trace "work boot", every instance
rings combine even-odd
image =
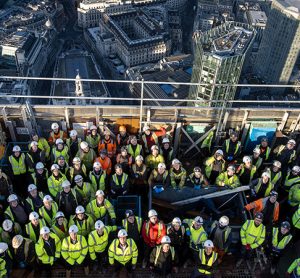
[[[71,270],[66,270],[66,278],[71,278]]]
[[[83,268],[85,269],[84,270],[85,276],[88,276],[89,274],[89,267],[87,266]]]

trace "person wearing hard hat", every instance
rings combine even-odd
[[[58,123],[52,123],[51,128],[52,131],[50,132],[48,140],[49,145],[52,146],[54,145],[57,139],[61,139],[65,141],[67,138],[67,133],[61,130],[60,129]]]
[[[144,251],[143,268],[145,268],[146,267],[149,260],[150,254],[155,246],[160,244],[162,239],[166,234],[166,227],[163,222],[158,219],[158,215],[156,211],[152,209],[148,211],[148,216],[149,220],[145,221],[142,227],[142,235],[144,243]]]
[[[293,237],[290,232],[291,228],[290,223],[286,221],[285,221],[281,223],[280,228],[276,227],[273,227],[271,247],[270,253],[271,257],[271,274],[274,275],[280,258],[283,254],[284,250],[288,250],[287,249],[292,243],[292,237]]]
[[[252,163],[256,168],[256,172],[259,173],[260,173],[261,168],[263,163],[263,159],[264,158],[260,157],[260,152],[261,152],[259,148],[255,148],[254,150],[253,148],[253,155],[251,156],[250,157],[252,161]]]
[[[133,162],[133,158],[132,157],[127,151],[127,147],[126,146],[122,146],[124,147],[121,147],[120,152],[117,156],[116,159],[116,163],[122,165],[122,168],[125,173],[129,174],[129,169],[130,169]]]
[[[38,213],[34,212],[31,212],[29,215],[29,219],[30,221],[27,225],[26,223],[25,229],[26,235],[35,243],[36,243],[39,237],[40,229],[45,226],[46,226],[46,223],[44,219],[40,219]]]
[[[134,212],[131,210],[126,210],[125,213],[125,217],[122,221],[122,226],[126,231],[128,233],[128,237],[133,239],[135,243],[136,243],[138,247],[141,247],[141,234],[142,222],[142,218],[135,216]]]
[[[93,170],[89,172],[89,179],[91,182],[92,191],[95,193],[93,194],[95,194],[97,190],[101,190],[105,192],[106,188],[107,178],[106,172],[103,170],[101,165],[100,162],[94,162],[93,166]]]
[[[91,148],[89,146],[87,142],[84,141],[80,143],[80,148],[75,156],[80,158],[82,164],[85,165],[87,173],[92,170],[93,166],[93,163],[97,156],[96,155],[95,151]]]
[[[254,166],[252,162],[251,157],[247,156],[244,156],[243,158],[243,162],[238,168],[236,173],[238,174],[240,182],[243,185],[249,185],[251,181],[255,178],[256,178],[256,173],[257,171],[256,166]]]
[[[60,172],[59,167],[56,163],[51,166],[51,170],[52,174],[50,176],[47,181],[48,187],[49,193],[50,191],[51,196],[55,198],[60,191],[61,189],[62,183],[67,180],[65,175]]]
[[[81,138],[78,138],[78,134],[76,130],[71,130],[69,133],[70,138],[67,138],[66,140],[66,144],[69,149],[71,159],[73,159],[76,155],[80,147],[80,143],[82,142]]]
[[[25,154],[21,153],[21,149],[18,145],[14,145],[12,152],[12,156],[11,154],[8,159],[9,161],[9,172],[14,186],[14,190],[16,194],[24,198],[27,194],[26,189],[27,189],[24,185],[24,181],[26,181],[27,166],[26,163]]]
[[[295,234],[294,233],[295,242],[300,239],[300,205],[299,203],[298,208],[294,213],[292,217],[292,222]]]
[[[151,149],[153,145],[158,145],[158,138],[166,135],[166,131],[165,128],[161,127],[160,130],[161,131],[151,131],[149,126],[147,125],[146,124],[143,128],[142,140],[143,144],[143,148],[145,152],[145,154],[149,154]]]
[[[293,139],[289,139],[286,145],[280,145],[276,147],[273,151],[273,158],[279,161],[283,166],[283,167],[285,171],[288,167],[288,166],[292,164],[296,158],[296,149],[295,151],[296,145],[296,141]]]
[[[271,152],[271,148],[268,145],[268,138],[264,136],[264,137],[261,138],[261,142],[260,145],[256,145],[255,149],[256,148],[258,148],[260,151],[259,155],[263,160],[264,162],[268,162],[271,156],[270,157]]]
[[[13,261],[13,268],[26,269],[31,271],[34,269],[35,265],[35,246],[33,241],[29,239],[25,238],[21,235],[16,235],[12,240],[12,251],[11,253]]]
[[[289,191],[288,199],[287,204],[287,211],[288,217],[292,217],[293,213],[297,210],[297,208],[300,203],[300,184],[296,184],[292,186],[292,187]]]
[[[58,211],[58,206],[56,202],[54,201],[50,195],[45,195],[43,199],[43,205],[39,210],[38,212],[40,216],[44,219],[48,227],[50,227],[54,224],[55,220],[55,216]]]
[[[8,244],[4,242],[0,242],[0,277],[9,277],[12,269],[12,261],[10,252]]]
[[[77,205],[82,203],[82,199],[81,195],[79,195],[73,187],[71,190],[71,186],[70,181],[66,180],[62,183],[62,190],[58,193],[56,197],[56,201],[58,205],[58,209],[64,213],[67,219],[69,219],[71,215],[73,215],[75,210],[76,210]]]
[[[169,187],[171,184],[169,172],[170,171],[166,170],[166,166],[165,163],[159,163],[159,164],[156,171],[156,169],[152,170],[152,171],[149,177],[148,182],[150,188],[154,189],[155,192],[158,193],[162,192],[164,189],[165,188]]]
[[[79,265],[84,267],[84,272],[86,276],[89,274],[88,259],[87,252],[88,254],[88,245],[86,240],[84,236],[78,234],[78,228],[76,225],[72,225],[69,229],[69,236],[65,238],[62,242],[61,249],[61,255],[64,260],[65,264],[66,272],[66,278],[70,278],[71,276],[71,271],[74,267]]]
[[[300,166],[296,166],[298,165],[294,166],[293,167],[291,170],[289,170],[284,181],[283,186],[285,191],[287,192],[296,184],[300,184]]]
[[[59,157],[58,155],[57,162],[58,167],[59,165],[59,170],[62,174],[67,175],[67,173],[69,169],[69,165],[64,156],[60,155]]]
[[[203,175],[200,167],[196,166],[193,170],[193,173],[190,174],[187,179],[187,185],[188,185],[192,187],[196,190],[198,190],[201,188],[210,186],[205,176]]]
[[[124,125],[120,125],[122,126],[119,126],[119,132],[116,137],[117,145],[117,150],[120,151],[122,147],[126,147],[129,143],[129,135],[126,130],[126,127]]]
[[[123,170],[122,165],[120,164],[116,164],[115,167],[115,173],[112,177],[110,184],[111,192],[111,196],[112,198],[116,198],[118,196],[122,196],[127,194],[129,190],[129,185],[130,187],[129,181],[128,174],[124,173]]]
[[[116,152],[116,143],[112,137],[111,139],[111,133],[109,130],[105,130],[104,133],[104,138],[100,140],[99,144],[98,145],[98,152],[99,154],[101,150],[105,149],[107,150],[107,154],[110,159],[111,159],[115,156]]]
[[[164,277],[170,277],[172,271],[177,274],[178,270],[178,264],[179,262],[177,253],[173,246],[171,246],[171,240],[169,236],[164,236],[161,241],[161,244],[155,247],[152,251],[150,255],[150,269],[153,270],[154,274]]]
[[[241,153],[241,143],[242,142],[238,141],[238,136],[237,132],[234,131],[230,133],[230,137],[223,142],[222,149],[224,154],[224,158],[228,163],[232,163],[237,160]]]
[[[151,148],[151,154],[149,154],[146,158],[145,163],[148,168],[152,171],[152,170],[157,169],[159,163],[164,163],[164,157],[160,154],[159,153],[159,149],[157,145],[153,145]]]
[[[47,276],[51,277],[52,267],[56,261],[60,258],[61,246],[61,242],[59,238],[52,232],[50,230],[47,226],[45,226],[40,229],[40,236],[38,240],[35,244],[35,249],[38,263],[39,267],[41,270],[45,270],[48,275]]]
[[[184,219],[183,222],[186,227],[186,234],[189,238],[189,249],[191,254],[191,258],[195,261],[197,261],[198,254],[200,249],[201,249],[202,244],[207,240],[207,234],[203,226],[203,218],[200,216],[198,216],[193,219]]]
[[[68,236],[68,222],[64,215],[64,213],[60,211],[58,211],[55,216],[55,223],[52,225],[51,230],[58,236],[60,240],[62,240]]]
[[[52,147],[51,156],[51,162],[53,163],[57,163],[59,155],[64,157],[66,162],[68,162],[70,157],[69,153],[69,149],[67,145],[66,145],[62,139],[57,139],[55,142],[55,146]]]
[[[218,255],[214,250],[214,245],[212,241],[210,240],[206,240],[203,245],[204,248],[201,248],[199,252],[199,259],[197,269],[195,269],[192,273],[191,278],[202,277],[212,277],[212,272],[213,270],[216,266],[218,261],[217,262]]]
[[[117,226],[105,226],[103,222],[99,220],[95,222],[95,230],[90,232],[88,239],[89,250],[90,258],[93,264],[93,270],[96,271],[98,267],[98,269],[102,272],[100,273],[105,273],[107,268],[108,262],[108,257],[107,252],[109,240],[110,233],[115,231],[117,230]]]
[[[222,262],[223,258],[228,251],[228,249],[232,241],[232,237],[231,228],[229,225],[229,218],[226,216],[222,216],[217,222],[217,220],[212,223],[209,238],[213,241],[214,245],[214,250],[218,255],[218,261],[219,265]]]
[[[185,235],[186,230],[180,219],[181,218],[175,217],[169,225],[167,225],[167,234],[171,240],[171,246],[173,247],[177,254],[179,259],[179,265],[183,265],[187,257],[188,251],[187,246],[187,242],[186,233]]]
[[[276,161],[273,161],[272,167],[271,169],[267,168],[266,171],[270,173],[270,179],[273,185],[275,190],[278,190],[278,187],[279,189],[282,183],[282,165],[280,161],[274,160]]]
[[[144,159],[141,155],[139,155],[135,157],[135,163],[132,165],[130,173],[132,187],[134,188],[134,193],[138,195],[141,195],[144,201],[147,197],[148,190],[147,181],[147,177],[148,173],[146,165],[143,163]]]
[[[160,154],[163,155],[164,159],[165,162],[168,167],[170,166],[172,161],[174,158],[174,152],[172,147],[171,146],[169,138],[167,138],[165,137],[162,141],[162,147],[160,149]]]
[[[16,222],[13,222],[9,219],[7,219],[3,221],[2,226],[3,229],[0,235],[1,240],[9,245],[11,245],[11,242],[14,236],[18,234],[22,234],[22,230],[20,225]]]
[[[26,154],[25,156],[26,164],[28,168],[28,172],[33,174],[36,164],[39,162],[45,163],[46,158],[45,157],[45,153],[43,150],[39,149],[38,144],[36,141],[32,141],[30,144],[30,146],[29,150]]]
[[[98,156],[95,161],[95,162],[99,162],[101,164],[101,168],[105,171],[108,176],[110,176],[112,169],[112,162],[110,158],[109,159],[107,151],[106,149],[102,149],[100,152],[99,158]]]
[[[236,170],[235,166],[231,165],[227,167],[227,171],[222,173],[217,177],[216,181],[216,185],[221,186],[225,186],[231,189],[236,188],[240,186],[240,182],[238,176],[235,174]]]
[[[83,176],[81,177],[85,180],[83,181],[88,181],[88,173],[85,165],[81,163],[81,161],[79,157],[74,157],[72,161],[73,166],[72,166],[68,169],[67,176],[68,180],[74,185],[74,178],[78,175]]]
[[[82,201],[81,205],[86,206],[94,196],[95,193],[90,183],[84,181],[83,177],[80,175],[76,175],[74,179],[75,186],[74,188],[77,194],[81,196]]]
[[[95,195],[96,199],[92,200],[86,207],[88,215],[89,214],[93,216],[94,221],[100,220],[104,222],[106,226],[109,222],[113,225],[115,225],[116,221],[116,216],[113,205],[111,204],[109,200],[105,198],[105,194],[102,190],[98,190]]]
[[[76,225],[78,229],[78,234],[83,236],[86,238],[93,229],[94,227],[94,222],[92,216],[88,215],[85,211],[84,207],[80,205],[80,206],[77,207],[75,211],[75,216],[71,216],[69,223],[69,227],[73,225]]]
[[[268,172],[263,172],[261,178],[253,180],[250,185],[251,191],[252,196],[256,199],[261,198],[267,197],[274,188],[274,186],[270,178],[270,173]]]
[[[118,239],[114,239],[113,241],[109,247],[108,251],[109,263],[113,268],[114,270],[114,274],[118,274],[121,270],[125,268],[128,273],[128,274],[132,274],[132,270],[135,270],[138,256],[138,250],[136,244],[133,239],[129,238],[127,232],[123,229],[121,229],[118,233]]]
[[[298,259],[295,259],[289,267],[287,271],[287,275],[290,275],[287,277],[295,278],[299,278],[300,276],[300,258],[296,258]]]
[[[172,164],[172,166],[170,170],[170,176],[171,186],[174,188],[172,189],[181,190],[185,186],[186,180],[186,171],[182,166],[181,162],[177,159],[173,159]]]
[[[0,206],[1,204],[4,209],[5,207],[6,209],[7,205],[6,201],[8,197],[13,191],[13,186],[10,177],[8,176],[3,172],[1,166],[0,169]]]
[[[37,132],[35,131],[33,131],[31,135],[31,140],[37,142],[38,146],[38,148],[45,152],[45,157],[47,161],[50,157],[50,153],[51,149],[47,141],[44,137],[39,136]],[[30,143],[28,146],[28,149],[30,149]]]
[[[29,212],[28,210],[21,200],[19,200],[17,196],[15,194],[11,194],[7,199],[7,201],[9,204],[9,205],[5,211],[4,216],[6,219],[10,219],[11,221],[19,223],[22,228],[24,228],[25,224],[28,222]]]
[[[143,152],[142,145],[138,144],[138,141],[136,136],[134,135],[129,137],[129,145],[128,143],[127,148],[128,154],[129,154],[133,157],[137,157],[139,155],[143,155]]]
[[[49,177],[48,172],[48,170],[47,170],[42,162],[38,162],[35,167],[35,172],[31,174],[31,183],[36,185],[38,190],[46,194],[49,194],[48,184],[47,181]]]
[[[211,184],[215,184],[216,179],[221,173],[225,171],[225,167],[226,163],[223,157],[224,157],[223,151],[220,149],[218,149],[214,154],[214,155],[205,160],[205,175]]]
[[[25,201],[25,205],[27,206],[30,211],[34,211],[38,212],[38,210],[42,207],[43,203],[43,199],[44,195],[42,192],[38,192],[37,189],[36,185],[32,184],[31,183],[28,187],[28,196]]]
[[[85,141],[88,143],[89,147],[95,151],[95,153],[97,153],[98,145],[100,141],[101,138],[97,131],[97,127],[95,125],[91,125],[89,129],[89,134],[86,136]]]

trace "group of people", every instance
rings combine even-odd
[[[66,272],[66,277],[70,277],[72,269],[79,265],[84,267],[85,274],[89,275],[90,269],[104,273],[109,265],[113,266],[115,275],[123,268],[131,276],[139,259],[143,268],[149,267],[153,274],[164,277],[178,272],[178,267],[186,267],[192,263],[195,267],[191,277],[209,277],[216,265],[220,264],[230,249],[232,234],[228,217],[224,215],[215,220],[205,231],[203,218],[199,215],[193,219],[181,219],[176,217],[167,224],[160,220],[156,211],[152,209],[148,211],[147,219],[143,219],[132,210],[126,210],[124,217],[117,217],[113,204],[116,197],[131,194],[141,195],[146,201],[148,189],[160,194],[166,188],[174,189],[179,194],[184,187],[191,187],[196,190],[213,185],[230,189],[249,184],[248,202],[243,211],[248,218],[240,230],[242,259],[248,262],[255,252],[264,248],[272,263],[271,274],[276,271],[277,262],[289,245],[299,240],[300,220],[300,169],[295,140],[291,139],[284,145],[280,145],[273,150],[269,147],[267,138],[263,137],[250,156],[243,156],[242,144],[238,139],[238,134],[233,131],[223,145],[196,167],[190,173],[176,157],[166,130],[151,131],[150,126],[144,126],[142,136],[129,135],[125,126],[120,126],[116,135],[107,128],[100,134],[98,126],[91,125],[84,139],[79,138],[76,130],[71,130],[68,134],[60,129],[58,123],[53,123],[48,140],[34,133],[27,149],[22,152],[20,146],[15,145],[8,159],[9,168],[4,171],[0,170],[0,201],[2,226],[0,232],[0,277],[8,277],[13,267],[38,271],[45,270],[50,274],[54,264],[64,265]],[[293,277],[299,277],[300,273],[299,257],[291,265],[287,271]],[[201,147],[210,154],[213,136],[209,135],[203,142]],[[209,208],[216,212],[210,202]]]

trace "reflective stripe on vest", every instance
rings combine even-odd
[[[125,173],[122,174],[121,184],[120,185],[119,180],[116,175],[115,173],[113,176],[113,180],[116,185],[119,186],[123,187],[123,186],[125,183],[128,177],[129,176]]]
[[[296,152],[294,149],[291,155],[288,163],[291,163],[295,156],[296,156]],[[285,148],[284,144],[283,146],[282,144],[279,148],[277,155],[277,156],[281,155],[282,152]]]
[[[160,245],[156,247],[156,253],[154,263],[155,267],[157,264],[157,263],[160,253],[162,246],[163,245]],[[174,247],[170,246],[171,255],[172,259],[173,262],[175,258],[175,252]]]
[[[202,265],[207,265],[205,266],[211,267],[216,260],[217,258],[217,253],[213,251],[211,256],[208,261],[206,261],[205,250],[203,249],[201,249],[199,253],[199,258]],[[201,273],[208,275],[212,274],[211,273],[210,271],[199,268],[198,271]]]
[[[285,187],[289,187],[289,188],[293,185],[299,183],[300,183],[300,176],[297,176],[293,178],[289,179],[291,173],[290,171],[286,177],[284,184]]]
[[[228,153],[230,144],[230,139],[227,139],[226,142],[226,153]],[[236,145],[234,152],[234,155],[237,153],[241,144],[239,141]]]
[[[163,225],[160,221],[158,224],[158,229],[157,238],[160,238],[163,227]],[[150,224],[148,220],[146,223],[146,235],[148,238],[150,229]]]
[[[273,247],[277,249],[282,250],[285,248],[292,238],[292,235],[289,234],[289,235],[283,237],[279,243],[278,241],[278,237],[279,229],[277,228],[273,228],[273,232],[272,243]]]
[[[18,161],[13,155],[9,156],[9,161],[11,165],[13,172],[14,175],[20,175],[26,173],[26,166],[25,159],[25,155],[26,154],[22,153],[19,158]]]
[[[139,234],[141,230],[142,220],[141,218],[136,216],[135,219],[137,224],[138,230]],[[127,218],[126,218],[122,220],[122,225],[128,233],[128,222]]]
[[[137,146],[134,152],[131,144],[128,145],[128,150],[127,150],[129,154],[133,156],[135,159],[136,157],[136,156],[140,155],[142,147],[140,147],[142,146],[138,144],[135,146]]]

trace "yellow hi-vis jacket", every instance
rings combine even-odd
[[[95,221],[103,218],[108,212],[111,219],[115,219],[116,217],[113,205],[106,199],[103,202],[101,206],[98,206],[97,203],[96,199],[94,200],[93,200],[87,205],[86,210],[88,214],[92,215],[92,216]]]
[[[227,186],[231,188],[231,189],[236,188],[241,185],[238,177],[235,173],[233,176],[229,177],[227,173],[228,172],[223,172],[217,177],[216,182],[217,185],[220,186],[222,185],[222,182],[224,182],[226,187]]]
[[[217,253],[213,251],[208,261],[206,261],[205,249],[200,249],[199,253],[199,257],[201,265],[202,265],[206,266],[211,268],[214,263],[217,259],[218,255]],[[201,273],[207,275],[211,275],[211,270],[206,269],[208,268],[202,269],[201,266],[200,266],[198,270],[200,274]]]
[[[292,222],[294,227],[298,229],[300,229],[300,205],[299,205],[297,210],[295,212],[292,218]]]
[[[56,259],[60,258],[61,246],[61,242],[59,238],[53,233],[51,231],[50,236],[50,238],[54,239],[55,245],[55,254],[52,255],[54,256],[49,256],[46,251],[44,247],[45,246],[45,242],[41,236],[35,245],[35,250],[38,258],[42,263],[43,264],[48,264],[53,265],[55,257]]]
[[[133,266],[137,263],[138,254],[138,250],[136,244],[133,239],[127,238],[126,242],[127,246],[124,250],[118,245],[120,244],[119,239],[115,239],[111,244],[108,251],[109,261],[110,264],[113,265],[115,260],[124,265],[130,261],[130,259]]]
[[[295,275],[292,277],[299,277],[300,275],[300,258],[296,259],[295,259],[288,269],[287,271],[290,275],[292,273]]]
[[[62,187],[61,186],[64,180],[65,181],[67,179],[65,175],[61,173],[61,177],[58,180],[53,177],[55,176],[51,175],[47,180],[48,188],[50,193],[52,196],[52,197],[56,198],[57,194],[61,191]]]
[[[78,228],[78,234],[83,236],[86,237],[87,237],[90,232],[94,229],[94,222],[91,215],[85,214],[85,217],[83,221],[79,221],[76,217],[77,216],[71,216],[70,219],[69,223],[69,227],[73,225],[76,225]]]
[[[189,230],[190,234],[190,240],[189,247],[194,250],[199,251],[202,246],[202,242],[203,244],[208,238],[207,234],[202,225],[198,230],[196,230],[193,225],[194,224],[194,220],[192,219],[184,219],[183,222],[184,223],[188,224],[188,226],[186,230],[188,232]]]
[[[278,242],[278,235],[279,229],[274,227],[273,230],[272,240],[272,244],[273,248],[277,249],[278,250],[283,250],[291,240],[293,235],[289,234],[285,236]]]
[[[52,225],[51,229],[53,232],[54,233],[58,236],[60,240],[62,240],[68,236],[68,222],[65,218],[63,222],[64,231],[61,230],[57,224],[57,222],[56,222]]]
[[[72,243],[70,236],[67,237],[63,240],[61,250],[61,254],[65,261],[71,265],[75,265],[75,262],[80,265],[84,260],[87,254],[88,250],[88,246],[86,240],[83,236],[79,235],[77,235],[77,239],[75,243]]]
[[[26,172],[25,154],[23,153],[22,153],[19,158],[19,160],[16,159],[13,155],[9,156],[9,161],[11,165],[13,173],[13,175],[17,176],[23,174],[27,173]]]
[[[255,226],[254,221],[255,220],[247,220],[243,225],[240,231],[241,241],[243,245],[245,245],[249,244],[252,249],[254,249],[262,245],[265,240],[265,235],[266,231],[265,227],[262,223],[257,227]]]
[[[28,235],[31,240],[35,243],[38,241],[38,238],[37,238],[35,233],[31,222],[29,222],[29,223],[25,225],[26,234]],[[46,226],[46,223],[44,219],[39,219],[39,225],[40,229],[45,226]]]
[[[52,201],[51,210],[52,214],[51,218],[48,212],[44,205],[39,210],[39,215],[45,220],[48,227],[51,227],[55,222],[55,217],[58,210],[58,206],[56,202],[54,201]]]
[[[138,230],[139,234],[141,232],[142,222],[142,218],[136,216],[135,218],[137,225]],[[128,222],[127,218],[126,218],[122,220],[122,225],[124,229],[128,232]]]

